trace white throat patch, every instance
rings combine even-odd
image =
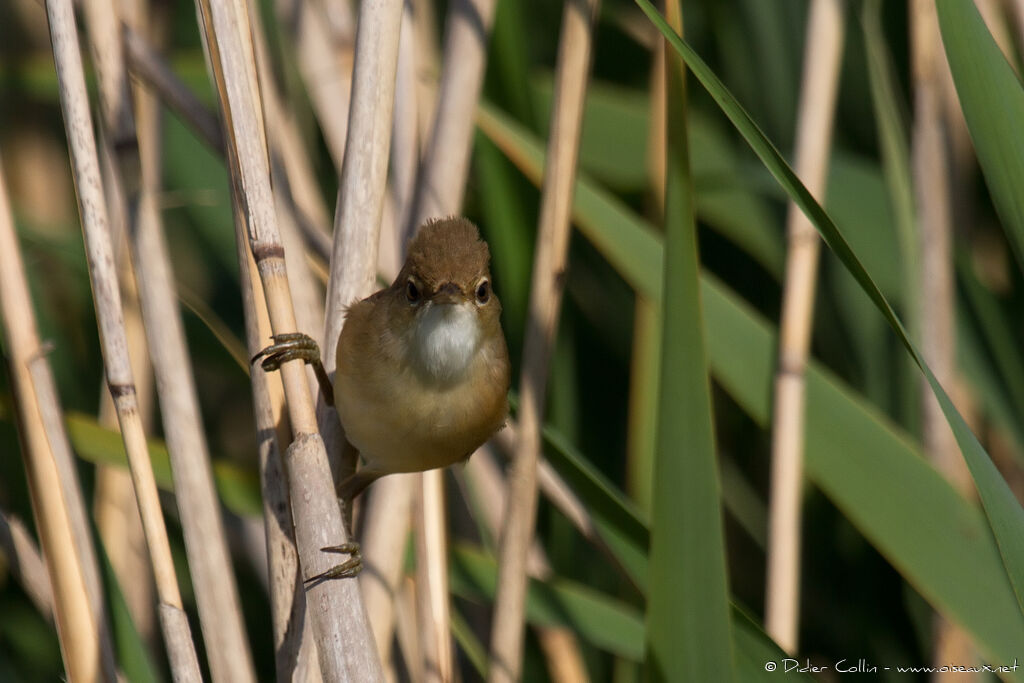
[[[436,381],[445,383],[458,379],[467,368],[479,345],[479,327],[476,312],[467,304],[430,304],[419,315],[414,334],[414,344],[416,359],[422,370]]]

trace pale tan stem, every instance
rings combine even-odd
[[[917,332],[922,353],[938,380],[948,386],[955,385],[955,284],[952,251],[952,188],[950,184],[949,133],[943,122],[944,92],[951,90],[949,69],[944,56],[934,2],[915,0],[910,4],[911,73],[913,78],[914,114],[911,155],[919,253],[919,328]],[[963,494],[969,496],[974,493],[973,483],[950,428],[937,401],[922,379],[922,441],[926,455],[943,475]],[[978,660],[966,633],[939,615],[935,615],[933,623],[936,644],[935,661],[962,661],[970,665]],[[936,680],[955,680],[950,676],[937,675]]]
[[[132,371],[128,359],[126,338],[98,162],[77,34],[70,0],[47,0],[47,11],[63,110],[86,245],[86,251],[109,387],[114,398],[154,570],[161,607],[161,621],[169,657],[176,667],[173,671],[176,681],[200,681],[198,663],[182,605],[143,429],[140,421]]]
[[[348,126],[351,143],[346,147],[338,196],[330,274],[328,285],[323,361],[328,374],[335,370],[337,343],[344,321],[346,307],[373,292],[375,287],[380,225],[385,195],[387,165],[390,149],[391,129],[402,0],[373,0],[361,3],[356,39],[352,89]],[[340,453],[345,442],[336,412],[321,399],[317,414],[324,437],[332,455]]]
[[[391,651],[395,621],[395,600],[404,569],[404,550],[410,526],[413,491],[420,486],[420,476],[413,474],[400,474],[381,479],[369,492],[369,501],[363,507],[363,528],[361,540],[365,569],[360,578],[364,598],[381,658],[386,668],[391,668]],[[415,47],[416,23],[410,3],[403,3],[399,49],[397,58],[391,146],[389,202],[385,203],[379,243],[378,270],[387,281],[393,279],[400,269],[404,247],[402,238],[412,202],[419,156]]]
[[[493,443],[480,448],[468,462],[465,470],[477,511],[481,512],[484,523],[492,538],[498,538],[502,525],[502,517],[506,509],[507,488],[496,460],[492,452]],[[562,627],[536,626],[536,633],[547,662],[547,667],[552,679],[560,683],[575,683],[589,680],[577,639],[570,629]],[[553,575],[550,564],[540,543],[535,539],[530,546],[527,561],[527,572],[531,577],[543,580]],[[567,513],[574,525],[581,527],[590,525],[585,508],[569,491],[567,496],[560,496],[563,506],[556,505],[565,513],[567,504],[571,511]],[[549,485],[548,491],[555,490],[565,493],[557,477],[546,462],[541,461],[538,471],[539,479]]]
[[[351,104],[353,84],[353,23],[351,7],[347,1],[333,3],[330,13],[322,4],[310,1],[292,0],[275,0],[276,13],[281,22],[288,27],[297,58],[299,70],[336,171],[341,175],[350,122],[348,114]]]
[[[485,71],[488,40],[497,0],[453,0],[448,11],[443,59],[444,69],[441,80],[431,134],[425,139],[428,145],[421,168],[410,222],[406,226],[406,238],[410,237],[425,219],[449,214],[460,210],[465,190],[465,183],[470,157],[476,107]]]
[[[217,1],[197,0],[197,7],[226,126],[229,166],[235,179],[237,210],[246,218],[249,245],[259,272],[273,334],[296,332],[296,322],[270,182],[268,153],[250,25],[244,0]],[[316,417],[303,363],[297,360],[284,363],[280,370],[294,440],[285,456],[298,551],[304,578],[325,572],[335,564],[335,557],[320,548],[347,543],[341,512],[336,502],[324,444],[317,429]],[[375,681],[382,675],[357,583],[349,581],[318,581],[308,587],[306,597],[314,628],[321,671],[327,680]],[[362,7],[368,14],[360,27],[375,25],[376,2],[365,2]]]
[[[21,520],[0,513],[0,550],[4,555],[5,562],[14,578],[19,582],[25,592],[40,614],[50,621],[54,619],[54,600],[45,562],[31,535]]]
[[[421,646],[425,670],[424,681],[443,683],[453,680],[453,662],[450,630],[447,570],[447,532],[445,522],[443,472],[436,469],[421,473],[421,495],[418,499],[417,517],[422,519],[422,524],[418,525],[417,544],[417,596],[419,600],[418,614]]]
[[[124,46],[126,59],[132,74],[146,83],[149,88],[156,92],[163,102],[197,133],[200,140],[213,150],[223,155],[224,143],[220,125],[215,114],[209,111],[155,52],[138,32],[128,27],[124,27]]]
[[[306,606],[285,471],[280,444],[287,442],[289,434],[285,425],[283,389],[279,377],[265,373],[252,373],[251,379],[267,551],[267,570],[270,587],[271,618],[275,650],[276,680],[280,682],[312,683],[321,679],[310,616]],[[243,307],[245,315],[248,354],[251,358],[260,351],[271,334],[269,318],[255,263],[247,246],[244,222],[236,215],[235,226]]]
[[[766,630],[785,651],[794,654],[798,644],[800,553],[805,403],[805,371],[812,327],[820,244],[816,231],[798,207],[790,203],[787,224],[789,246],[782,304],[779,361],[775,379],[772,442],[771,506],[769,516],[769,540],[766,594]],[[829,160],[844,30],[842,0],[813,0],[807,26],[803,78],[797,123],[795,170],[811,194],[823,202]]]
[[[495,0],[455,0],[449,7],[446,27],[444,65],[438,101],[445,103],[434,111],[433,125],[419,173],[413,202],[404,213],[407,219],[400,239],[404,244],[427,218],[457,213],[461,208],[467,176],[473,132],[473,120],[485,70],[488,38],[496,4]],[[420,633],[420,655],[426,658],[425,675],[436,676],[451,660],[451,643],[447,626],[449,617],[444,511],[441,507],[443,496],[443,480],[438,473],[428,473],[420,478],[420,495],[423,501],[424,513],[416,517],[415,523],[419,549],[417,565],[421,579],[418,594]],[[416,29],[414,49],[429,49],[429,39]],[[417,93],[417,110],[425,111],[423,93]],[[421,20],[414,23],[422,32],[428,22]],[[439,633],[434,630],[443,623],[443,631]]]
[[[22,443],[22,450],[34,517],[46,561],[62,656],[69,679],[77,681],[112,681],[114,677],[112,657],[104,662],[103,640],[110,647],[100,594],[94,603],[90,598],[83,545],[90,542],[88,536],[77,536],[70,507],[75,502],[68,496],[44,418],[44,408],[31,367],[38,360],[51,381],[41,348],[3,174],[0,168],[0,316],[3,322],[5,346],[10,357],[10,371]]]
[[[397,474],[383,478],[367,492],[370,497],[363,509],[364,523],[361,543],[364,560],[364,569],[360,576],[360,582],[381,660],[386,663],[390,660],[394,620],[394,604],[403,574],[406,538],[408,534],[413,490],[420,478],[414,474]]]
[[[571,210],[583,109],[591,57],[593,25],[598,7],[597,0],[565,4],[555,81],[555,88],[530,297],[529,313],[524,346],[516,455],[509,474],[509,492],[498,558],[498,576],[488,678],[493,683],[518,680],[521,675],[526,585],[526,556],[534,533],[537,499],[537,462],[539,457],[547,380],[556,333],[567,259]]]
[[[133,115],[132,96],[124,61],[119,18],[112,0],[84,0],[100,88],[104,126],[116,165],[111,180],[123,190],[123,209],[136,272],[146,276],[136,278],[154,373],[159,387],[160,404],[188,561],[213,681],[243,682],[256,680],[215,488],[194,379],[156,197],[160,190],[160,157],[153,144],[159,137],[152,104],[146,104],[145,145],[140,147]]]

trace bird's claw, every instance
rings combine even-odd
[[[350,555],[349,559],[342,563],[331,568],[326,571],[304,580],[306,586],[326,580],[336,578],[354,578],[362,571],[362,558],[359,542],[350,542],[335,546],[322,547],[321,551],[326,552],[345,553]]]
[[[250,364],[254,364],[262,358],[260,365],[264,371],[269,372],[279,369],[282,364],[294,360],[302,360],[306,363],[312,365],[328,405],[334,405],[333,387],[322,363],[319,347],[315,340],[303,333],[296,332],[273,335],[274,344],[263,349],[250,360]]]

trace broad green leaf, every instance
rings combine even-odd
[[[127,680],[142,683],[155,683],[160,680],[149,657],[147,648],[134,623],[121,588],[102,543],[97,545],[105,596],[107,600],[107,610],[110,620],[111,634],[113,638],[117,665]]]
[[[1024,118],[1024,88],[992,37],[973,2],[965,0],[939,0],[936,5],[943,43],[961,105],[978,158],[995,206],[1020,266],[1024,268]]]
[[[705,63],[669,26],[648,0],[635,0],[678,53],[682,56],[690,70],[701,82],[775,178],[810,219],[830,248],[840,259],[885,317],[924,375],[953,431],[974,480],[992,530],[997,541],[1006,571],[1014,588],[1019,608],[1024,611],[1024,510],[988,456],[913,343],[890,305],[830,218],[805,188],[779,153]]]
[[[980,398],[992,415],[1017,441],[1017,457],[1024,456],[1024,372],[1019,346],[1009,323],[1014,318],[1002,310],[994,295],[980,282],[966,259],[959,259],[957,264],[958,284],[967,306],[957,307],[961,314],[969,311],[973,325],[964,324],[957,327],[960,335],[964,334],[966,326],[977,330],[976,348],[969,346],[961,350],[958,344],[958,354],[974,371],[968,371],[967,378],[975,384],[983,362],[987,367],[985,371],[991,379],[984,394]]]
[[[581,455],[565,436],[550,425],[545,425],[542,434],[547,447],[545,451],[549,461],[585,505],[593,518],[598,534],[615,555],[614,560],[642,593],[646,591],[648,570],[647,559],[649,536],[647,521],[636,507],[613,483],[609,481]]]
[[[822,487],[856,526],[936,609],[966,629],[990,661],[1013,661],[1015,643],[1024,642],[1024,618],[1017,607],[996,546],[978,509],[964,500],[921,456],[916,445],[874,408],[812,361],[808,369],[808,422],[814,424],[816,436],[807,440],[807,475]],[[770,386],[776,355],[775,329],[734,294],[705,274],[702,288],[706,334],[717,342],[709,347],[713,375],[738,404],[761,425],[768,425],[771,391]],[[573,210],[574,225],[608,258],[619,265],[621,276],[641,292],[651,273],[629,268],[645,258],[652,268],[661,269],[661,244],[644,220],[626,210],[606,212],[611,201],[583,174],[578,177]],[[536,184],[544,161],[515,148],[517,144],[536,145],[535,139],[517,129],[509,130],[507,119],[481,114],[480,125]],[[620,253],[637,245],[644,250],[641,260]],[[842,441],[831,435],[834,427],[841,428]],[[579,483],[570,481],[589,505]],[[885,514],[878,513],[879,501],[886,502]]]
[[[528,622],[533,625],[570,627],[583,640],[601,649],[634,661],[641,661],[644,645],[644,631],[643,614],[639,609],[575,582],[557,577],[550,577],[542,581],[530,579],[526,606]],[[449,567],[452,593],[468,600],[493,600],[496,582],[496,563],[493,557],[476,547],[455,544],[451,550]],[[735,637],[735,652],[739,668],[744,674],[743,680],[756,680],[757,668],[763,674],[766,660],[781,658],[780,650],[746,614],[734,604],[729,611]]]
[[[577,583],[552,577],[542,581],[530,579],[526,606],[527,620],[532,624],[569,627],[583,639],[602,649],[638,662],[643,652],[644,632],[643,617],[639,609]],[[493,599],[496,583],[496,562],[479,549],[455,545],[452,550],[449,567],[452,592],[468,599]]]
[[[998,550],[979,510],[965,501],[922,457],[917,446],[874,408],[860,399],[813,359],[807,369],[806,475],[824,491],[843,513],[937,610],[967,630],[990,662],[1011,661],[1024,637],[1024,618],[1013,599],[1013,590],[1001,566]],[[762,427],[769,424],[772,373],[775,365],[776,333],[774,328],[715,279],[705,275],[703,288],[708,334],[723,342],[711,346],[711,363],[715,379]]]
[[[728,591],[714,427],[699,284],[700,267],[686,115],[685,68],[680,58],[666,56],[667,130],[661,357],[660,387],[652,496],[645,668],[650,679],[669,681],[733,680],[732,649],[728,611]],[[679,0],[667,4],[680,26],[683,18]]]
[[[64,418],[75,454],[84,459],[97,464],[128,467],[122,439],[119,432],[102,427],[95,419],[80,413],[68,412]],[[212,464],[215,483],[221,501],[234,512],[241,515],[262,516],[262,507],[258,476],[255,472],[230,463],[215,459]],[[167,491],[174,491],[169,455],[163,442],[151,438],[148,444],[150,456],[157,485]]]

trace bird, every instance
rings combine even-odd
[[[350,305],[338,340],[334,385],[324,371],[316,343],[304,333],[275,335],[275,344],[257,354],[253,362],[261,357],[264,370],[274,370],[284,362],[298,358],[314,364],[325,397],[335,405],[348,442],[359,452],[362,466],[339,485],[339,496],[347,505],[376,479],[392,473],[425,471],[463,462],[502,427],[507,420],[511,365],[500,321],[501,305],[492,285],[489,248],[474,224],[465,218],[455,216],[425,221],[409,244],[406,261],[391,285]],[[338,567],[312,579],[348,575]],[[353,543],[323,549],[338,552],[353,552]]]

